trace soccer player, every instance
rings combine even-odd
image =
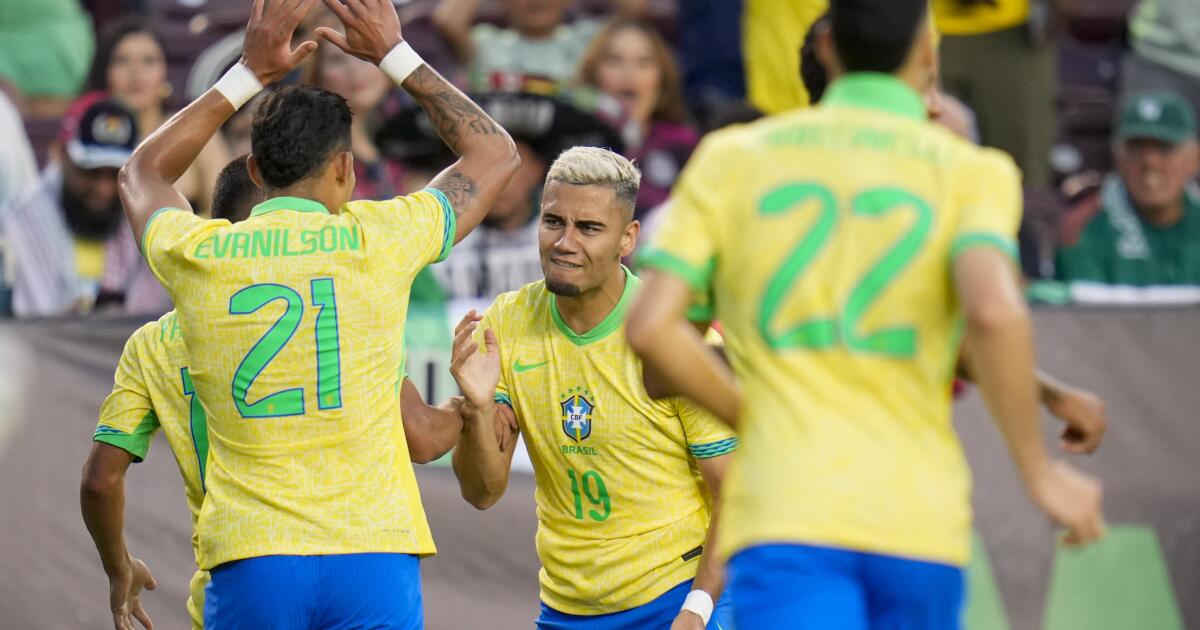
[[[118,365],[114,390],[102,406],[91,452],[85,464],[81,486],[81,508],[110,580],[110,600],[116,629],[132,628],[132,616],[149,628],[149,617],[140,605],[136,586],[150,581],[147,567],[129,553],[123,537],[124,478],[129,465],[145,458],[154,434],[161,428],[181,472],[194,529],[204,492],[203,470],[207,459],[207,431],[205,411],[197,398],[188,372],[186,353],[176,315],[173,311],[135,331],[128,342]],[[411,460],[424,464],[445,455],[456,442],[463,423],[453,400],[437,408],[425,404],[415,386],[406,378],[402,386],[402,416]],[[263,195],[249,178],[245,155],[230,162],[219,174],[213,197],[213,218],[237,222],[246,219]],[[210,579],[207,571],[197,571],[191,582],[187,607],[194,628],[203,628],[204,588]]]
[[[481,319],[470,312],[457,329],[451,370],[464,393],[464,430],[452,460],[465,500],[484,510],[500,499],[506,489],[517,432],[501,445],[492,426],[497,416],[518,425],[534,466],[538,520],[537,545],[540,562],[541,610],[537,625],[540,630],[603,629],[729,628],[727,599],[721,599],[723,573],[710,550],[717,534],[711,517],[729,455],[738,443],[733,433],[710,415],[679,399],[652,401],[641,384],[641,365],[623,339],[623,318],[641,282],[619,263],[635,248],[640,224],[632,218],[641,173],[626,159],[605,149],[578,147],[564,152],[548,170],[539,222],[539,243],[544,279],[498,297]],[[477,330],[482,329],[486,354],[480,354]]]
[[[127,216],[150,267],[173,297],[188,357],[191,379],[208,415],[209,445],[205,498],[197,524],[200,567],[211,571],[204,612],[205,626],[222,628],[347,627],[414,628],[423,623],[417,558],[434,551],[404,439],[395,387],[401,373],[404,324],[412,279],[423,266],[445,257],[452,245],[477,225],[520,161],[510,137],[479,108],[423,62],[402,38],[399,19],[390,0],[325,1],[345,26],[345,33],[323,27],[317,33],[347,52],[376,63],[422,105],[445,142],[460,158],[421,192],[383,202],[348,201],[354,182],[350,140],[350,111],[342,97],[315,88],[287,87],[267,95],[255,113],[248,170],[268,199],[239,224],[197,219],[171,185],[225,120],[267,84],[285,77],[317,44],[307,40],[294,50],[289,41],[314,0],[254,1],[241,60],[211,89],[148,137],[121,172],[120,188]]]
[[[1012,258],[1021,205],[1019,174],[1010,159],[993,150],[978,148],[927,121],[920,96],[936,75],[937,58],[923,0],[837,0],[830,7],[836,77],[818,108],[790,113],[711,135],[694,155],[675,191],[669,213],[644,264],[652,269],[631,313],[626,334],[635,351],[677,390],[738,427],[741,443],[723,490],[721,555],[729,558],[730,587],[738,595],[735,618],[741,628],[958,627],[970,535],[969,473],[949,417],[951,380],[964,316],[966,357],[1033,501],[1068,532],[1066,541],[1082,545],[1103,535],[1099,483],[1048,456],[1040,439],[1029,319]],[[683,318],[693,292],[711,289],[737,382]]]

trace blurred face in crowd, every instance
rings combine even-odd
[[[390,89],[391,81],[375,65],[357,58],[344,52],[335,46],[324,43],[320,52],[322,56],[318,80],[321,87],[345,97],[355,115],[366,115],[381,103]]]
[[[67,224],[75,235],[86,238],[101,239],[110,236],[119,224],[122,214],[122,208],[117,192],[117,177],[118,169],[109,167],[92,169],[82,169],[73,164],[69,158],[65,158],[62,165],[63,173],[62,206]]]
[[[483,221],[485,225],[501,229],[514,229],[526,223],[534,212],[534,194],[546,176],[545,165],[539,155],[526,143],[517,140],[516,144],[521,160],[521,165],[500,195]]]
[[[591,292],[602,286],[615,273],[620,273],[620,258],[632,254],[640,227],[637,221],[632,221],[632,208],[622,207],[612,186],[574,185],[553,181],[547,184],[543,194],[539,233],[541,262],[548,290],[560,296],[573,297]]]
[[[1131,138],[1118,145],[1116,151],[1116,162],[1117,168],[1133,203],[1141,215],[1153,224],[1156,219],[1174,221],[1181,206],[1184,187],[1200,170],[1200,160],[1198,156],[1197,141],[1193,139],[1173,145],[1159,140],[1147,138]]]
[[[643,124],[649,121],[657,105],[659,94],[662,88],[663,74],[653,41],[640,28],[626,27],[617,31],[609,38],[596,72],[597,87],[617,100],[634,120]]]
[[[166,65],[164,52],[151,34],[143,32],[133,32],[121,39],[116,45],[106,72],[106,78],[109,92],[133,111],[139,113],[160,107],[167,96]]]
[[[540,38],[548,36],[562,23],[569,0],[505,0],[504,5],[511,27],[528,37]]]

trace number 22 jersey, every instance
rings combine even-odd
[[[1021,211],[1019,174],[1010,158],[994,150],[980,149],[927,121],[919,95],[892,76],[864,73],[848,75],[833,84],[820,106],[711,134],[690,160],[643,264],[680,277],[699,292],[712,292],[730,358],[741,385],[742,407],[738,427],[741,444],[723,487],[721,545],[726,554],[756,544],[790,542],[830,546],[962,565],[968,560],[970,475],[950,419],[950,382],[960,343],[961,310],[952,279],[952,262],[963,250],[984,245],[1013,255]]]
[[[165,208],[153,216],[145,231],[143,247],[148,264],[173,298],[186,345],[192,379],[208,416],[210,458],[206,474],[207,495],[198,522],[201,568],[208,569],[232,560],[269,555],[318,555],[375,552],[426,554],[434,551],[406,446],[395,384],[402,365],[404,325],[411,282],[420,269],[448,254],[456,228],[452,209],[440,191],[428,190],[382,202],[350,202],[333,215],[315,201],[280,196],[256,206],[246,221],[203,220],[188,212]]]
[[[643,388],[641,363],[624,340],[624,317],[640,281],[626,270],[625,292],[613,311],[594,329],[580,336],[570,329],[559,315],[555,299],[542,280],[498,297],[484,315],[479,330],[494,329],[499,342],[502,365],[496,400],[513,408],[535,471],[538,524],[536,545],[542,568],[539,575],[542,601],[555,610],[576,615],[595,615],[627,610],[646,603],[695,576],[710,514],[710,500],[695,460],[733,452],[738,441],[730,429],[695,406],[676,399],[652,400]]]

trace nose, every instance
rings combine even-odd
[[[562,235],[555,243],[555,249],[560,252],[565,253],[573,253],[578,251],[578,247],[577,230],[572,226],[568,225],[563,231]]]

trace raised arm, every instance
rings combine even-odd
[[[498,423],[515,427],[515,418],[510,407],[493,401],[500,375],[500,358],[498,342],[492,329],[484,332],[487,355],[480,354],[478,344],[472,337],[480,317],[471,310],[456,327],[451,367],[451,371],[464,394],[465,399],[461,408],[463,416],[463,431],[453,455],[453,468],[459,481],[462,495],[470,504],[481,510],[491,507],[503,496],[507,486],[517,433],[498,431]]]
[[[219,83],[175,115],[141,143],[119,174],[119,193],[136,241],[141,243],[146,225],[155,211],[168,207],[190,209],[188,202],[173,186],[197,157],[226,120],[237,110],[221,90]],[[246,68],[256,77],[259,89],[284,77],[305,57],[316,49],[316,43],[308,40],[293,50],[290,45],[292,33],[316,0],[255,0],[251,9],[240,66]]]
[[[81,511],[88,530],[100,555],[110,588],[110,606],[115,630],[133,630],[135,617],[145,628],[152,628],[151,620],[141,605],[139,597],[141,589],[153,590],[157,585],[145,563],[131,556],[124,538],[125,474],[133,458],[128,452],[107,444],[96,442],[83,469],[80,491]]]
[[[512,138],[477,105],[429,66],[421,62],[403,40],[398,17],[391,0],[352,0],[349,7],[336,0],[323,0],[338,17],[346,29],[344,34],[327,27],[318,28],[317,33],[349,54],[376,64],[403,87],[423,107],[443,141],[460,159],[433,179],[429,186],[443,192],[451,203],[457,219],[456,244],[480,223],[521,162]]]
[[[480,0],[440,0],[437,5],[432,15],[432,22],[452,49],[459,61],[465,64],[471,62],[474,58],[476,51],[471,32]]]
[[[1067,542],[1084,545],[1101,537],[1104,530],[1099,482],[1064,463],[1052,460],[1047,456],[1040,433],[1033,359],[1032,332],[1028,310],[1017,282],[1012,264],[1001,251],[992,248],[976,247],[959,254],[953,265],[955,287],[966,314],[967,329],[964,341],[971,372],[975,377],[991,416],[1001,432],[1029,496],[1053,520],[1068,529]]]

